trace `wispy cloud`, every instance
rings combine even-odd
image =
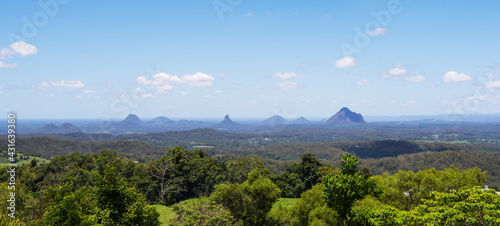
[[[486,87],[489,88],[500,88],[500,80],[496,80],[498,81],[491,81],[486,84]]]
[[[334,63],[334,66],[337,68],[347,68],[354,67],[356,64],[356,60],[352,57],[346,56],[338,60]]]
[[[488,65],[487,64],[487,68],[493,69],[496,70],[500,70],[500,63],[494,63],[496,64]]]
[[[275,72],[277,73],[273,74],[272,78],[279,79],[283,79],[300,78],[305,78],[305,76],[302,76],[292,72],[284,72],[286,73],[280,72]]]
[[[16,63],[11,64],[3,63],[5,62],[0,62],[0,68],[14,68],[18,66]]]
[[[63,80],[61,81],[47,81],[39,83],[34,85],[33,88],[42,89],[46,89],[50,87],[56,87],[75,88],[79,88],[87,86],[82,82],[77,80]]]
[[[154,95],[145,91],[144,89],[140,88],[136,88],[134,92],[135,92],[136,95],[142,98],[149,98],[154,97]]]
[[[453,71],[448,71],[443,77],[443,82],[448,83],[452,83],[468,81],[474,79],[468,75],[464,73],[460,73]]]
[[[298,86],[298,83],[293,82],[289,81],[285,81],[283,82],[279,82],[275,84],[276,87],[281,90],[290,90]]]
[[[93,94],[97,92],[94,90],[83,90],[82,93],[87,94]]]
[[[490,78],[494,78],[498,77],[498,74],[496,73],[486,73],[486,75],[485,73],[486,77]]]
[[[376,28],[376,29],[366,32],[367,35],[372,36],[378,36],[385,35],[386,32],[388,32],[388,30],[384,28]]]
[[[156,90],[159,94],[163,93],[167,90],[173,89],[173,84],[185,84],[192,87],[208,87],[212,86],[215,79],[213,76],[203,73],[199,72],[191,75],[186,75],[179,77],[175,75],[170,75],[162,72],[156,74],[151,77],[153,78],[149,80],[144,76],[137,77],[137,83],[140,85],[153,85],[157,86]]]
[[[411,82],[424,82],[426,81],[426,77],[422,75],[418,75],[411,77],[405,76],[405,80]]]
[[[361,86],[362,85],[367,85],[371,83],[365,79],[363,79],[360,81],[355,83],[355,85]]]
[[[399,76],[402,75],[407,74],[407,70],[400,64],[396,64],[394,68],[388,69],[385,73],[381,74],[381,77],[384,78],[395,79],[399,79]]]

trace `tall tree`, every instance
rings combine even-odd
[[[271,210],[273,204],[279,199],[281,191],[269,178],[269,170],[265,169],[253,169],[248,175],[248,179],[242,184],[223,184],[217,185],[216,190],[212,193],[211,198],[213,200],[217,203],[230,210],[235,219],[240,220],[246,225],[265,225],[267,213]]]
[[[153,178],[158,185],[158,192],[159,202],[163,204],[164,200],[165,194],[170,193],[179,193],[183,190],[181,185],[183,180],[181,177],[175,177],[172,172],[174,164],[169,158],[169,156],[165,155],[160,160],[150,163],[149,166],[150,173]]]
[[[382,189],[376,187],[375,180],[370,178],[366,179],[359,171],[357,167],[359,159],[358,157],[354,157],[349,154],[344,154],[341,158],[342,173],[340,174],[323,177],[323,182],[325,186],[324,196],[327,206],[336,211],[344,224],[349,224],[349,220],[353,217],[352,211],[352,207],[357,200],[363,199],[366,195],[371,194],[379,195],[382,191]]]

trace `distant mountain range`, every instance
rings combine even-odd
[[[129,114],[124,120],[118,121],[102,121],[98,123],[83,123],[79,122],[79,127],[69,123],[64,123],[58,126],[53,123],[47,124],[40,128],[40,124],[28,131],[29,133],[40,134],[53,134],[83,132],[94,133],[109,133],[113,134],[134,133],[143,133],[192,130],[198,128],[207,128],[229,132],[266,132],[278,130],[288,126],[295,126],[310,125],[312,126],[361,125],[366,123],[364,117],[359,113],[353,112],[348,107],[343,107],[335,114],[328,119],[317,121],[310,121],[304,117],[300,117],[294,120],[288,120],[279,115],[275,115],[265,120],[259,122],[255,121],[242,124],[235,122],[227,114],[222,121],[209,123],[201,121],[187,120],[184,119],[176,121],[170,119],[164,116],[160,116],[147,121],[142,121],[136,114]],[[373,117],[369,117],[371,124],[378,124],[386,122],[391,123],[398,123],[398,125],[410,125],[417,126],[420,124],[443,124],[456,123],[455,121],[445,120],[441,120],[437,117],[431,118],[431,116],[422,117],[412,116],[399,116],[379,118],[379,121],[374,121]],[[463,120],[491,120],[491,122],[499,122],[500,116],[492,114],[493,115],[471,115]]]

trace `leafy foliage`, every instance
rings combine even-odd
[[[238,223],[234,219],[229,210],[225,209],[220,204],[216,204],[212,201],[205,197],[203,197],[192,203],[185,205],[174,205],[174,211],[177,213],[178,217],[171,225],[179,225],[196,226],[200,225],[207,226],[216,226],[237,225]]]
[[[269,170],[254,169],[248,174],[248,178],[244,183],[240,184],[235,183],[231,184],[220,184],[216,186],[216,190],[212,193],[210,198],[219,204],[230,210],[235,219],[241,220],[244,225],[264,225],[266,221],[266,217],[272,206],[278,199],[280,197],[281,191],[269,178]]]
[[[344,222],[348,221],[353,215],[351,211],[353,206],[356,201],[361,199],[370,194],[378,194],[382,192],[382,189],[376,187],[375,179],[365,179],[365,177],[359,173],[357,167],[359,158],[351,156],[350,154],[342,155],[342,167],[341,174],[328,176],[323,178],[323,184],[325,184],[324,196],[327,206],[336,211]]]
[[[391,176],[386,173],[382,175],[373,177],[379,186],[383,186],[385,188],[379,199],[384,203],[390,205],[399,209],[408,210],[422,203],[421,199],[429,199],[432,191],[447,192],[458,189],[470,188],[483,185],[487,178],[487,172],[481,172],[481,169],[477,168],[462,170],[456,169],[453,165],[443,171],[439,171],[435,169],[430,169],[419,171],[416,174],[411,171],[401,171]]]
[[[314,154],[307,153],[301,156],[301,162],[297,163],[290,164],[282,174],[278,176],[273,176],[272,179],[280,188],[282,191],[282,197],[299,197],[301,193],[312,188],[318,181],[320,175],[318,173],[319,169],[323,166],[314,156]]]
[[[395,208],[386,206],[386,207],[374,210],[369,220],[374,225],[500,225],[500,196],[492,190],[487,190],[477,187],[461,190],[453,190],[449,192],[432,192],[429,199],[423,199],[422,204],[408,211],[400,211]]]
[[[43,217],[43,222],[49,225],[136,225],[159,225],[158,214],[153,208],[148,207],[144,198],[137,190],[128,186],[123,178],[117,174],[117,167],[120,160],[116,157],[116,153],[103,151],[95,161],[98,166],[97,170],[92,171],[96,187],[90,187],[87,186],[77,189],[72,184],[56,185],[51,187],[48,191],[49,204],[46,212]]]

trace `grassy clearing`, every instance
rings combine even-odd
[[[156,207],[156,211],[160,214],[159,218],[162,225],[169,225],[171,220],[175,219],[177,216],[173,210],[173,205],[169,206],[157,205],[151,205],[155,207]],[[299,199],[300,198],[280,198],[273,206],[272,211],[279,208],[280,205],[284,208],[288,209],[292,207]],[[183,206],[187,205],[191,205],[199,199],[195,198],[183,201],[182,202],[177,204],[178,205]]]
[[[161,225],[166,225],[164,226],[170,225],[171,220],[177,218],[177,214],[173,211],[173,205],[169,206],[159,205],[153,205],[151,206],[156,207],[156,211],[160,214],[159,220],[160,218]],[[181,206],[190,205],[192,204],[198,200],[197,198],[195,198],[191,199],[185,200],[177,204],[177,205]]]
[[[161,223],[161,225],[169,225],[171,220],[177,217],[177,216],[173,211],[173,207],[169,206],[157,205],[153,205],[151,206],[156,207],[156,210],[160,215],[159,219]]]
[[[21,153],[17,153],[16,155],[18,159],[22,157],[24,157],[28,156],[28,159],[21,160],[16,162],[18,166],[23,166],[23,165],[31,163],[32,159],[36,159],[37,160],[39,165],[45,165],[50,163],[52,161],[50,160],[33,156],[29,156]],[[11,162],[7,159],[9,158],[0,157],[0,166],[4,166]]]
[[[284,208],[290,209],[299,199],[300,198],[280,198],[277,202],[273,204],[273,206],[271,210],[272,211],[279,208],[279,204],[280,205]]]

